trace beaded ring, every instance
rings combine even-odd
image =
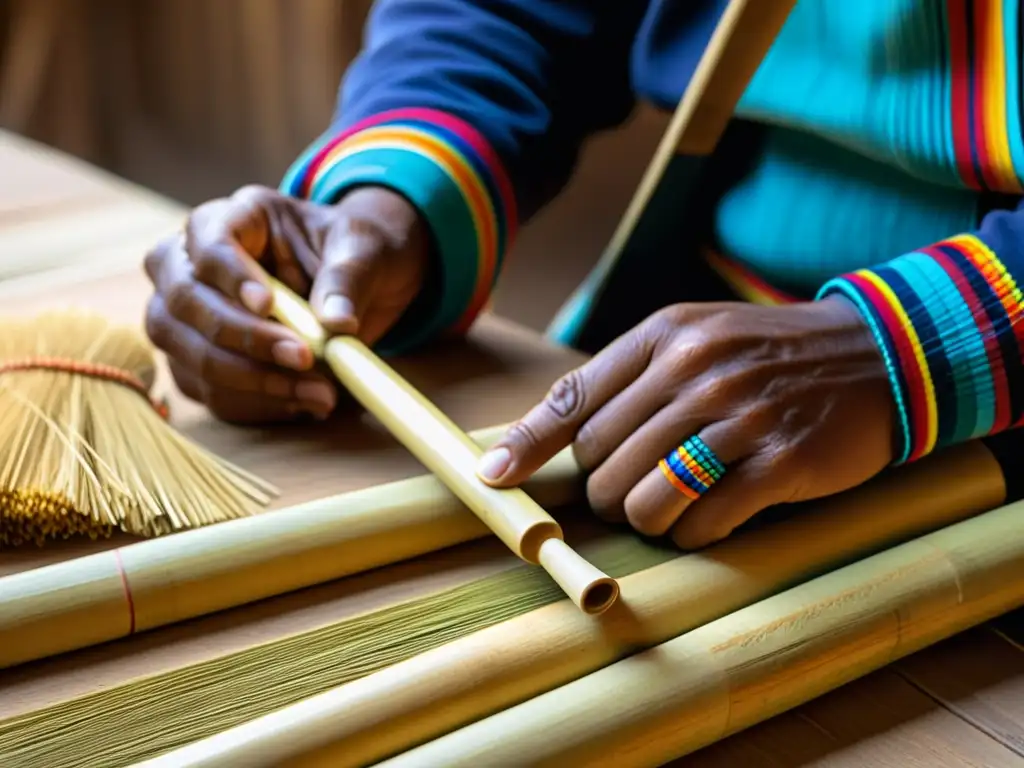
[[[693,435],[659,461],[659,466],[666,479],[679,491],[692,500],[698,499],[716,482],[725,474],[726,468],[700,437]]]

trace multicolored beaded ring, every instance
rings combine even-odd
[[[726,473],[726,469],[714,453],[698,436],[693,435],[659,462],[659,466],[668,481],[678,490],[689,498],[695,500],[699,498]]]

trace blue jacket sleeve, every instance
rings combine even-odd
[[[899,461],[911,461],[947,445],[1002,432],[1024,424],[1024,298],[1020,289],[1024,278],[1024,203],[1014,209],[989,212],[976,231],[955,236],[871,268],[837,278],[824,286],[819,296],[841,293],[857,304],[874,333],[886,360],[894,396],[899,410],[903,437]]]
[[[593,133],[625,122],[634,105],[630,81],[630,54],[647,3],[616,0],[378,0],[367,23],[363,50],[345,75],[335,124],[292,166],[281,187],[287,193],[330,204],[355,185],[377,184],[392,187],[416,205],[430,227],[437,255],[437,273],[421,297],[383,342],[384,352],[397,352],[423,342],[443,330],[464,330],[485,306],[518,226],[558,193],[571,175],[582,142]]]

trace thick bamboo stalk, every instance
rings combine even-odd
[[[342,385],[487,525],[506,546],[526,562],[541,565],[582,611],[592,614],[602,613],[616,601],[619,591],[616,582],[589,563],[564,542],[561,526],[521,488],[499,489],[488,486],[477,476],[476,468],[483,451],[441,411],[357,338],[344,336],[327,337],[306,302],[273,278],[264,276],[274,293],[274,313],[277,319],[303,336],[326,362]]]
[[[311,586],[486,536],[490,531],[434,476],[421,476],[139,543],[2,578],[0,582],[0,668],[55,655]],[[559,506],[581,499],[579,468],[567,449],[539,472],[529,490],[548,505]],[[471,433],[485,447],[498,439],[504,428],[498,427]]]
[[[703,747],[836,688],[926,646],[1024,604],[1024,503],[1016,503],[932,533],[808,582],[512,708],[380,764],[388,768],[508,766],[656,766]]]
[[[653,646],[827,570],[998,505],[1005,499],[1001,470],[985,449],[976,443],[910,467],[847,494],[818,503],[817,509],[778,523],[747,531],[704,552],[688,555],[620,579],[621,601],[599,617],[588,617],[564,600],[437,648],[373,674],[145,763],[148,768],[232,768],[285,765],[346,767],[370,764],[601,668],[639,648]]]

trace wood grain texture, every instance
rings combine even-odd
[[[886,669],[854,682],[809,703],[684,758],[666,764],[666,768],[818,768],[937,768],[1016,768],[1022,764],[1018,756],[924,694],[893,670]]]

